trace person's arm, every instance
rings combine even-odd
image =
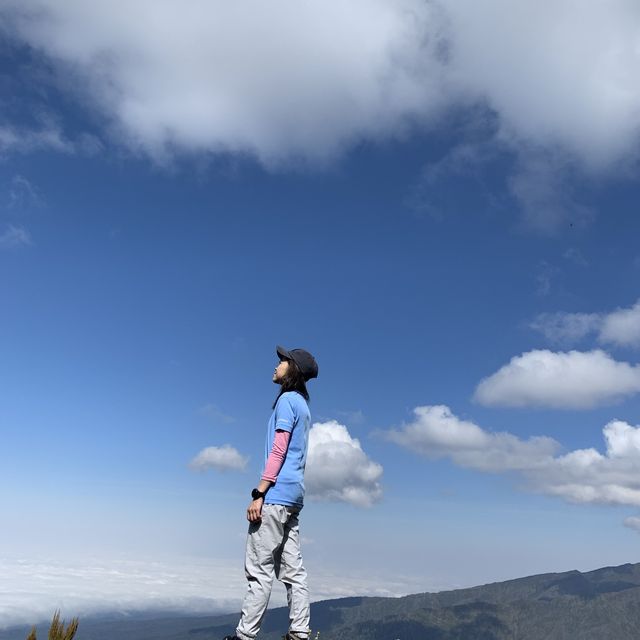
[[[257,522],[261,520],[261,515],[264,498],[260,498],[251,501],[247,509],[247,519],[251,522]],[[258,490],[262,493],[266,493],[273,483],[266,480],[261,480],[257,487]]]
[[[277,430],[275,434],[274,440],[270,454],[267,460],[261,480],[271,483],[275,483],[284,462],[286,455],[291,435],[289,431]]]
[[[285,459],[291,434],[287,431],[281,430],[277,430],[275,434],[274,440],[270,454],[267,460],[261,480],[257,487],[258,491],[265,494],[271,486],[276,482],[277,478]],[[261,514],[264,498],[259,498],[250,502],[247,512],[247,519],[251,522],[258,522],[261,518]]]

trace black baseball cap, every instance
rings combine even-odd
[[[305,380],[306,381],[313,378],[317,378],[318,374],[318,366],[314,357],[306,350],[297,348],[297,349],[288,350],[283,347],[278,345],[276,348],[277,355],[281,358],[288,359],[294,361],[302,373]]]

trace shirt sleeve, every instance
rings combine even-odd
[[[275,483],[284,462],[286,455],[291,434],[287,431],[277,430],[274,439],[273,446],[266,463],[264,471],[261,479]]]
[[[292,404],[288,398],[284,395],[279,398],[276,406],[275,429],[290,432],[292,431],[295,423],[295,416]]]

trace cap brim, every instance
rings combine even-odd
[[[293,359],[291,355],[290,351],[279,345],[276,348],[276,352],[279,357],[291,360]]]

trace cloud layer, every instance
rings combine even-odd
[[[560,444],[549,437],[536,437],[524,440],[512,434],[490,432],[469,421],[461,420],[446,406],[424,406],[414,409],[414,420],[398,429],[387,431],[386,438],[410,450],[430,458],[450,458],[456,465],[484,472],[517,472],[526,479],[530,490],[559,497],[573,503],[623,505],[640,506],[640,428],[618,420],[611,421],[602,429],[606,448],[604,455],[594,448],[575,450],[559,456]],[[625,522],[626,526],[639,529],[640,518],[632,517]]]
[[[492,375],[482,380],[476,388],[474,399],[484,405],[520,407],[530,406],[569,409],[585,409],[618,401],[630,395],[640,392],[640,367],[617,361],[601,350],[585,352],[574,351],[566,352],[554,352],[547,350],[534,350],[512,358],[510,362]]]
[[[50,620],[55,610],[82,616],[106,612],[123,613],[130,611],[155,610],[159,612],[182,611],[205,614],[220,613],[237,609],[240,596],[229,598],[229,593],[242,594],[244,578],[232,562],[223,563],[209,560],[187,561],[183,559],[170,563],[154,560],[93,559],[66,561],[58,559],[16,559],[5,556],[0,561],[0,592],[3,596],[0,603],[0,627]]]
[[[94,614],[114,613],[122,615],[128,612],[141,611],[155,612],[159,617],[175,611],[204,615],[239,611],[247,583],[242,568],[242,558],[222,559],[181,557],[161,560],[157,558],[93,558],[89,559],[11,558],[4,554],[0,562],[0,627],[49,621],[54,611],[60,607],[64,616],[78,615],[82,618]],[[392,577],[382,584],[378,576],[364,574],[355,576],[331,574],[324,566],[312,566],[309,579],[314,600],[361,595],[384,596],[401,596],[418,590],[423,583],[407,578]],[[287,606],[284,589],[275,588],[270,602],[274,606]]]
[[[305,477],[305,482],[308,497],[322,500],[348,503],[362,507],[369,507],[381,498],[382,492],[380,481],[383,471],[382,466],[370,459],[362,449],[358,440],[351,437],[346,427],[333,420],[327,422],[314,424],[309,435],[309,447]]]
[[[355,0],[349,3],[247,2],[240,7],[228,2],[199,0],[190,2],[141,0],[133,6],[123,0],[68,1],[44,0],[7,0],[0,11],[12,33],[60,68],[110,122],[125,143],[160,159],[177,151],[247,153],[268,164],[297,160],[323,161],[362,139],[377,139],[403,135],[408,126],[430,124],[449,107],[483,107],[497,118],[497,140],[521,150],[557,149],[592,170],[604,169],[636,152],[640,119],[640,89],[636,73],[640,60],[638,45],[640,8],[629,0],[611,0],[586,6],[577,0],[559,0],[551,6],[530,0],[515,4],[507,0],[432,2],[420,0]]]

